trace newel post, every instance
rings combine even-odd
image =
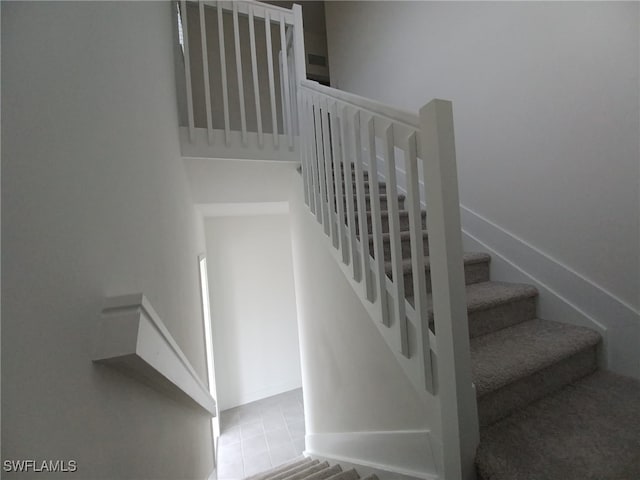
[[[479,432],[475,394],[472,384],[469,337],[464,276],[459,198],[453,123],[452,104],[448,101],[435,99],[420,109],[420,157],[423,162],[426,196],[427,224],[432,282],[432,297],[437,345],[437,392],[440,403],[444,478],[448,480],[467,480],[475,478],[474,460],[479,438]]]

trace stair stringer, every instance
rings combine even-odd
[[[394,319],[389,327],[383,325],[379,299],[370,302],[366,297],[365,287],[362,281],[353,280],[353,268],[350,262],[343,263],[342,254],[335,246],[331,237],[325,231],[322,225],[304,202],[299,174],[293,174],[292,198],[290,200],[290,211],[293,216],[300,214],[305,216],[305,225],[311,224],[315,230],[313,235],[323,237],[321,243],[325,246],[355,294],[406,377],[422,403],[428,429],[417,431],[405,431],[409,436],[403,441],[408,442],[416,439],[416,433],[422,435],[421,446],[427,438],[429,447],[423,451],[431,468],[421,472],[401,472],[389,465],[369,465],[370,467],[390,471],[413,478],[434,479],[443,471],[440,412],[439,397],[426,390],[424,378],[425,374],[422,359],[422,346],[418,339],[421,332],[416,326],[416,314],[412,306],[405,300],[408,323],[410,356],[405,358],[400,349],[400,333],[398,324]],[[331,443],[329,436],[355,435],[368,434],[359,440],[367,439],[377,444],[381,442],[380,437],[388,438],[391,433],[397,434],[401,432],[349,432],[340,434],[307,434],[307,440],[314,439],[326,445]],[[367,466],[369,462],[358,457],[345,457],[333,454],[328,450],[316,451],[312,448],[307,451],[309,455],[329,458],[343,462],[347,461],[356,465]],[[390,304],[394,301],[390,294],[391,282],[385,275],[387,293]],[[432,347],[430,352],[432,364],[435,373],[437,356]],[[360,256],[361,243],[358,239],[355,258],[357,263]],[[431,345],[435,345],[435,337],[428,328]],[[371,271],[375,282],[375,271]]]
[[[400,349],[400,330],[397,322],[393,321],[389,327],[384,325],[380,305],[380,300],[376,298],[373,302],[367,300],[365,288],[362,281],[353,280],[351,264],[343,264],[341,252],[333,245],[332,238],[325,233],[320,223],[316,221],[318,228],[318,233],[321,233],[327,247],[343,274],[367,311],[371,319],[399,364],[418,393],[426,402],[434,397],[426,390],[424,376],[424,369],[421,361],[423,353],[422,343],[418,341],[421,330],[417,325],[416,313],[411,304],[404,299],[408,322],[410,356],[408,358],[403,355]],[[385,284],[389,306],[394,301],[390,292],[393,284],[385,275]],[[374,260],[370,255],[369,258],[372,277],[377,283]],[[433,347],[430,352],[434,373],[436,370],[434,364],[437,360],[437,351]],[[436,346],[435,335],[428,329],[429,340],[431,345]],[[359,259],[362,246],[360,240],[356,240],[358,251],[354,258]],[[343,227],[347,233],[343,241],[346,242],[348,237],[348,226]],[[317,220],[307,208],[307,213]]]
[[[439,478],[436,472],[431,471],[430,462],[434,457],[433,440],[428,430],[410,431],[354,432],[343,433],[307,435],[305,455],[323,461],[338,462],[346,468],[355,468],[363,475],[375,475],[381,480],[393,479],[398,480],[435,480]],[[402,454],[401,458],[393,458],[398,451]],[[340,451],[339,455],[327,452]]]

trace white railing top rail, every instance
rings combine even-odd
[[[208,6],[215,7],[220,7],[224,10],[233,11],[233,4],[235,3],[239,14],[243,15],[247,15],[251,6],[255,17],[264,18],[264,14],[261,14],[260,9],[270,13],[271,21],[274,22],[281,16],[285,18],[285,23],[289,24],[293,24],[293,15],[292,10],[286,8],[251,0],[240,1],[226,0],[204,0],[203,3]],[[276,14],[275,20],[273,14]]]
[[[410,128],[414,130],[419,130],[419,117],[417,114],[393,107],[370,99],[322,85],[317,82],[309,80],[302,80],[300,83],[302,87],[340,101],[372,115],[378,116]]]

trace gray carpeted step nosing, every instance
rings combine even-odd
[[[284,478],[283,480],[306,480],[310,476],[325,469],[329,468],[328,462],[324,461],[324,462],[313,465],[301,471],[295,473]]]
[[[307,464],[303,464],[299,466],[294,467],[278,474],[269,476],[269,480],[283,480],[288,477],[307,469],[312,466],[319,464],[319,460],[313,460]]]
[[[246,477],[245,480],[265,480],[269,479],[273,475],[277,475],[288,470],[295,468],[301,465],[307,465],[311,464],[315,460],[305,457],[297,458],[291,461],[284,463],[273,468],[257,474],[252,476]]]
[[[325,480],[343,471],[340,465],[334,465],[324,469],[316,473],[311,475],[304,480]]]
[[[477,394],[479,398],[508,384],[546,368],[585,349],[594,347],[602,340],[598,333],[590,329],[539,319],[534,319],[471,340],[472,372]]]
[[[490,263],[491,259],[491,256],[485,253],[479,252],[465,252],[463,255],[463,265],[473,265],[481,263]],[[404,258],[402,260],[402,267],[404,275],[412,273],[412,260]],[[430,256],[424,256],[425,264],[425,270],[430,271]],[[385,262],[385,268],[387,273],[392,271],[392,262]]]
[[[327,480],[357,480],[360,478],[358,474],[355,469],[352,468],[352,469],[344,471],[338,474],[328,478]]]
[[[465,290],[468,314],[470,315],[476,312],[490,309],[529,298],[534,298],[538,296],[538,292],[536,288],[526,284],[520,284],[490,281],[466,285]],[[429,318],[433,321],[433,312],[431,299],[429,294],[428,302],[429,308]],[[413,298],[411,298],[409,303],[413,303]]]
[[[530,285],[504,282],[489,281],[480,283],[467,287],[466,292],[467,304],[468,312],[472,312],[489,309],[499,305],[520,300],[526,298],[538,297],[538,292],[536,288]]]

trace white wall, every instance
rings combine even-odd
[[[291,174],[298,165],[292,162],[278,162],[185,158],[184,162],[193,200],[197,204],[213,204],[275,202],[285,202],[289,199]]]
[[[219,406],[222,410],[301,387],[299,343],[292,266],[291,242],[288,214],[272,215],[206,218],[205,224],[216,374]]]
[[[213,470],[210,418],[112,369],[91,363],[91,341],[104,296],[144,292],[202,379],[206,378],[202,318],[199,296],[197,254],[204,251],[202,224],[192,205],[180,158],[172,44],[171,6],[167,3],[133,2],[14,3],[2,1],[2,285],[3,328],[2,415],[2,459],[76,459],[79,478],[174,478],[204,479]]]
[[[334,86],[414,111],[434,97],[453,100],[462,205],[501,231],[504,245],[493,244],[499,252],[517,242],[564,270],[566,278],[575,278],[586,286],[569,300],[604,323],[616,323],[618,315],[613,308],[601,315],[580,295],[592,288],[629,318],[640,316],[640,154],[638,142],[639,118],[639,5],[634,2],[573,2],[559,3],[515,2],[327,2],[326,9],[330,64]],[[482,239],[482,233],[466,223],[465,227]],[[556,285],[557,290],[572,290],[570,285]]]
[[[303,381],[307,434],[315,434],[344,432],[416,430],[428,427],[428,412],[426,406],[402,370],[356,294],[331,255],[322,228],[303,203],[300,192],[291,204],[292,234],[295,284],[297,300],[303,373]]]

